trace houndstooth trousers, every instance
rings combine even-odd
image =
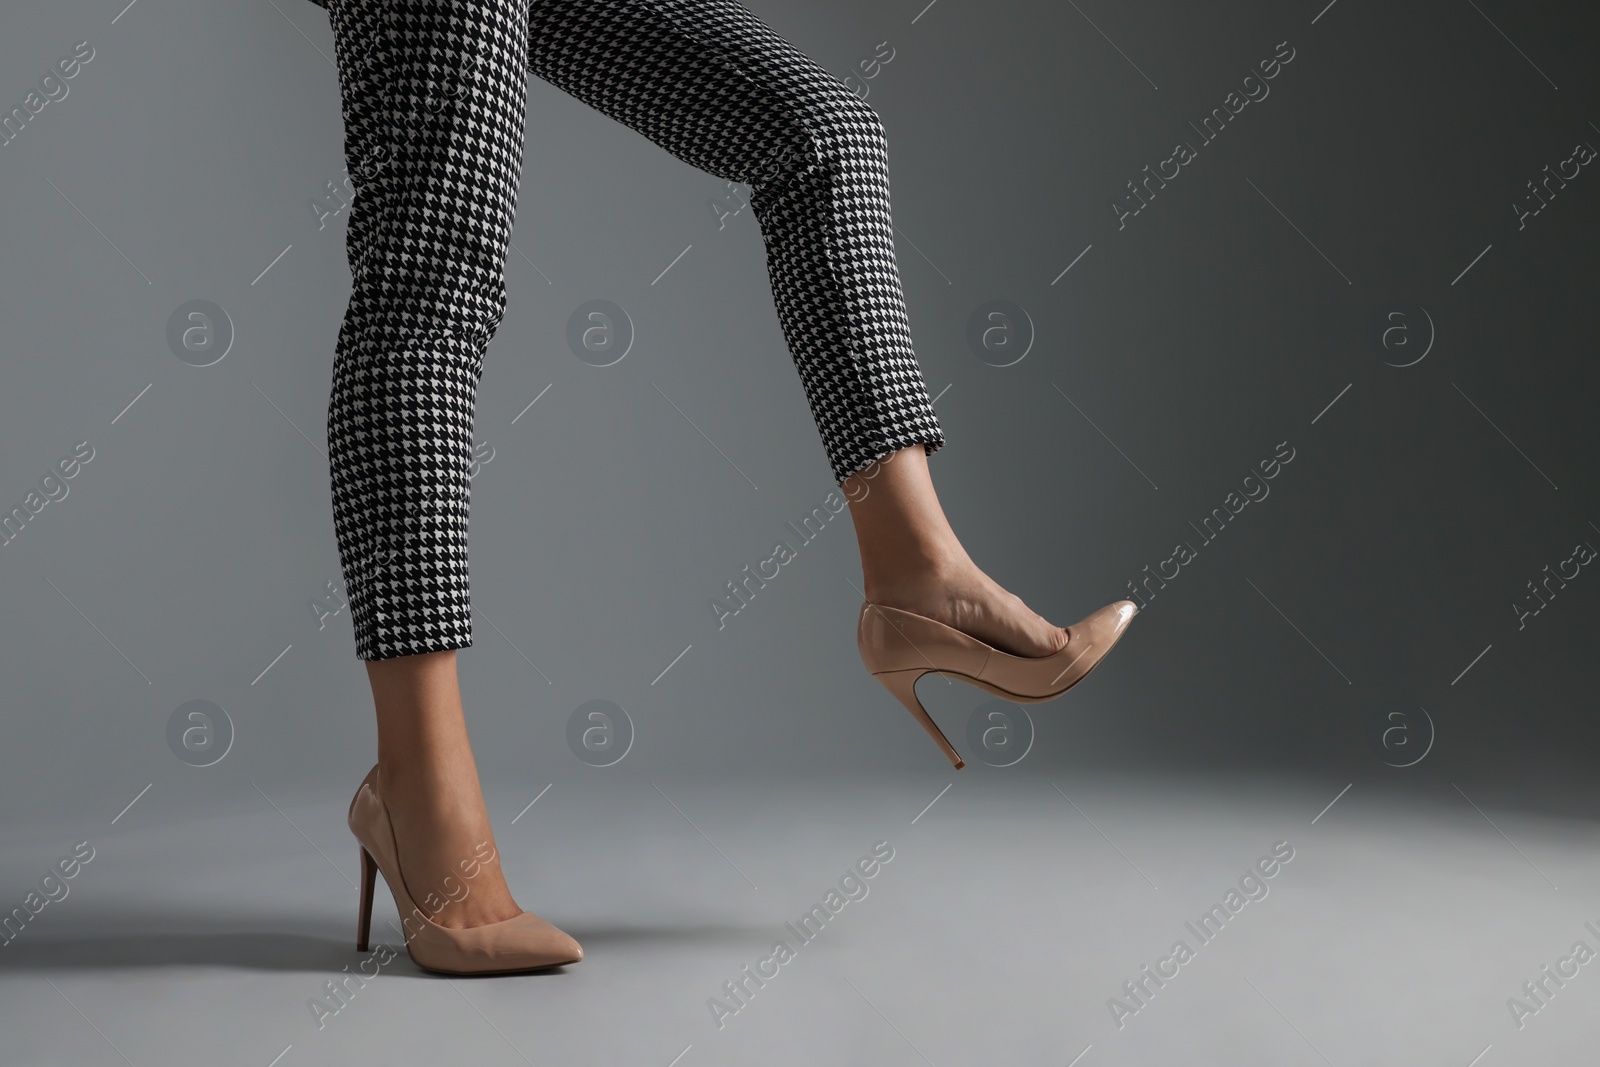
[[[883,128],[874,111],[735,0],[312,0],[327,8],[335,40],[347,166],[356,193],[348,220],[347,254],[354,284],[336,346],[327,427],[334,523],[359,658],[373,660],[471,646],[473,639],[467,548],[475,401],[487,347],[506,308],[504,269],[521,175],[526,77],[530,72],[644,135],[680,159],[723,179],[746,184],[763,237],[776,310],[837,482],[895,451],[920,442],[930,455],[945,443],[913,351],[893,247]]]

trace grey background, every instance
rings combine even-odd
[[[1270,488],[1154,598],[1092,684],[1030,712],[1038,735],[1026,759],[1002,772],[974,762],[953,792],[1094,772],[1217,797],[1278,773],[1312,814],[1342,787],[1472,812],[1461,799],[1564,820],[1561,840],[1593,844],[1597,579],[1586,569],[1520,631],[1512,604],[1581,541],[1600,546],[1595,467],[1597,182],[1590,165],[1519,231],[1512,203],[1581,141],[1600,147],[1594,59],[1600,16],[1582,4],[1366,3],[904,4],[752,0],[752,10],[841,78],[887,40],[896,55],[867,85],[888,132],[899,260],[921,363],[951,443],[930,462],[950,519],[981,567],[1056,623],[1078,620],[1161,560],[1283,440],[1297,451]],[[84,38],[97,54],[0,154],[5,389],[0,395],[0,503],[10,508],[83,439],[96,456],[0,555],[6,739],[0,758],[6,900],[138,793],[141,817],[178,835],[139,883],[159,898],[164,869],[206,870],[206,819],[275,817],[262,800],[314,802],[336,851],[344,801],[373,758],[370,701],[344,611],[321,628],[307,601],[339,581],[323,448],[332,348],[348,289],[341,212],[320,229],[311,202],[345,174],[327,16],[303,0],[68,2],[0,16],[0,106],[9,109]],[[485,785],[507,793],[500,826],[543,786],[659,808],[656,780],[770,800],[785,780],[810,797],[908,779],[913,813],[950,778],[922,732],[859,667],[852,639],[860,576],[849,520],[841,514],[720,631],[708,603],[834,488],[770,302],[758,229],[748,210],[719,224],[709,204],[726,186],[534,79],[506,319],[488,354],[475,436],[494,450],[473,485],[472,563],[478,645],[461,655],[464,695]],[[1296,58],[1122,230],[1107,203],[1161,158],[1285,39]],[[590,367],[566,348],[567,315],[592,298],[625,307],[638,339],[615,367]],[[567,716],[593,698],[622,705],[638,736],[620,764],[595,770],[567,749]],[[193,698],[223,706],[237,735],[223,762],[197,770],[167,749],[167,717]],[[196,298],[224,307],[237,335],[225,359],[202,369],[176,359],[165,338],[172,310]],[[972,311],[997,298],[1026,308],[1037,338],[1014,367],[988,366],[965,340]],[[1394,368],[1370,337],[1374,317],[1420,305],[1437,334],[1425,360]],[[958,744],[983,692],[928,681],[923,696]],[[1381,742],[1390,711],[1423,708],[1437,732],[1422,763],[1393,769],[1427,740],[1414,714],[1405,758]],[[841,852],[793,876],[800,894],[820,888],[870,842],[842,815]],[[1207,896],[1274,838],[1263,829],[1195,880]],[[1539,941],[1490,977],[1490,1009],[1549,954]],[[1160,946],[1181,906],[1132,939],[1133,956]],[[1002,855],[1011,825],[1002,812],[971,831]],[[1098,1013],[1110,970],[1078,999]]]

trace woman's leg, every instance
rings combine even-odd
[[[763,231],[776,310],[835,476],[851,500],[869,599],[934,617],[1019,655],[1042,655],[1062,647],[1066,636],[986,577],[967,556],[939,508],[925,460],[945,442],[915,357],[894,253],[884,133],[876,112],[734,0],[531,0],[529,66],[536,75],[631,127],[693,166],[751,187],[751,205]]]
[[[494,843],[463,715],[456,670],[455,649],[367,662],[378,722],[378,756],[380,787],[403,847],[408,881],[415,876],[417,885],[444,886],[446,875],[459,875],[458,863],[471,857],[482,842]],[[432,919],[442,926],[469,926],[509,919],[519,912],[499,868],[497,847],[494,859],[466,884],[469,892],[463,900],[447,903]]]
[[[424,0],[330,0],[349,170],[356,192],[346,237],[353,289],[337,342],[327,426],[334,520],[359,657],[366,660],[378,719],[380,791],[392,817],[408,882],[439,886],[490,832],[462,716],[453,650],[473,644],[466,554],[475,401],[485,350],[505,310],[503,271],[521,172],[526,74],[526,0],[480,0],[472,4]],[[467,898],[447,904],[434,921],[455,927],[497,921],[518,911],[495,863],[473,879]]]
[[[865,597],[874,603],[908,610],[944,622],[1006,651],[1029,656],[1050,654],[1066,646],[1067,632],[1047,622],[984,573],[968,555],[948,523],[936,496],[923,448],[913,447],[896,452],[845,480],[841,486],[851,511],[861,557]]]

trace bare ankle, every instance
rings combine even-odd
[[[909,558],[900,558],[885,564],[863,569],[863,582],[866,599],[872,602],[882,602],[911,593],[923,593],[953,584],[954,579],[967,574],[975,565],[958,545],[954,550],[947,550]]]

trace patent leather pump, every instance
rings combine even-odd
[[[408,953],[420,969],[450,975],[482,975],[522,973],[579,961],[584,953],[576,940],[542,918],[525,911],[505,921],[459,929],[440,926],[418,905],[402,873],[392,824],[379,790],[379,769],[375,765],[358,788],[348,812],[348,825],[361,846],[361,878],[357,949],[364,952],[369,948],[372,901],[376,875],[380,870],[391,892],[402,921]],[[445,899],[443,887],[436,897]]]
[[[1116,644],[1138,610],[1133,601],[1119,600],[1103,607],[1067,629],[1069,642],[1059,651],[1038,658],[1010,655],[943,623],[909,611],[864,602],[858,620],[858,648],[866,669],[908,709],[958,770],[966,764],[915,695],[915,682],[925,674],[935,673],[960,680],[1017,703],[1036,703],[1056,698],[1086,677]]]

